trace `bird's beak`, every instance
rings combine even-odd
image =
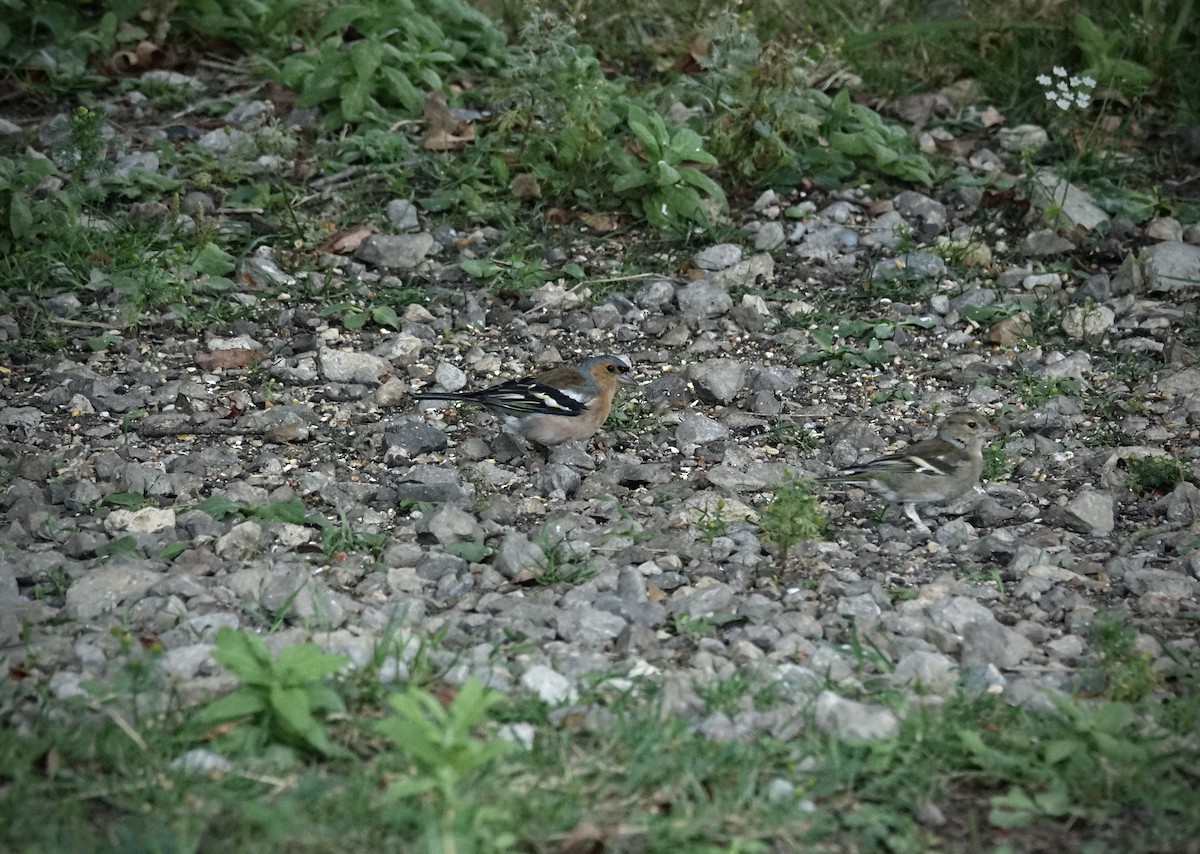
[[[623,385],[636,385],[638,384],[631,371],[630,373],[619,374],[617,381]]]

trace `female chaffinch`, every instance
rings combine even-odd
[[[929,529],[915,512],[918,504],[945,502],[966,492],[978,482],[983,468],[982,449],[986,437],[994,434],[985,419],[977,412],[966,410],[951,414],[940,425],[935,436],[918,442],[897,453],[885,456],[820,479],[824,483],[836,485],[854,485],[873,491],[892,503],[902,503],[906,514],[921,531],[928,533]]]
[[[503,418],[509,431],[544,446],[553,446],[572,439],[586,440],[594,435],[608,416],[618,384],[633,384],[630,365],[613,355],[600,355],[584,359],[576,366],[562,365],[533,376],[507,381],[482,390],[470,392],[421,392],[414,395],[416,399],[464,401],[490,408]]]

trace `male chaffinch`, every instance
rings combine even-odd
[[[820,479],[824,483],[839,485],[854,485],[873,491],[892,503],[902,503],[906,514],[921,531],[928,533],[929,529],[915,512],[918,504],[945,502],[966,492],[978,482],[983,468],[982,449],[986,437],[994,434],[986,420],[976,411],[964,410],[950,415],[940,425],[935,436],[918,442],[897,453],[885,456]]]
[[[613,355],[601,355],[584,359],[576,366],[562,365],[533,376],[507,381],[482,390],[470,392],[421,392],[414,395],[417,399],[463,401],[488,407],[504,418],[505,425],[511,432],[544,446],[553,446],[572,439],[586,440],[596,433],[607,417],[619,384],[633,384],[630,365]]]

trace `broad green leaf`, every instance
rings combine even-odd
[[[460,266],[467,274],[479,279],[492,279],[501,272],[504,268],[487,259],[467,259],[460,262]]]
[[[391,308],[387,306],[377,306],[372,308],[370,312],[372,320],[379,326],[389,326],[395,329],[399,329],[400,325],[399,319],[395,311]]]
[[[342,321],[343,326],[351,330],[359,330],[364,327],[369,319],[369,315],[366,312],[360,311],[349,312],[343,316]]]
[[[658,157],[661,153],[661,146],[659,141],[648,127],[640,122],[630,118],[628,122],[628,126],[633,133],[642,143],[646,150],[648,156],[652,158]]]
[[[228,517],[242,512],[242,505],[222,495],[213,495],[200,504],[198,509],[206,513],[218,521],[222,521]]]
[[[673,186],[681,181],[681,177],[678,171],[664,160],[659,160],[655,165],[656,177],[655,182],[660,186]]]
[[[645,186],[650,183],[650,178],[648,173],[641,171],[636,172],[627,172],[616,179],[613,184],[613,191],[619,194],[627,192],[630,190]]]
[[[289,684],[295,685],[314,682],[335,672],[349,661],[345,655],[325,653],[313,643],[301,643],[282,648],[276,660],[276,669],[288,676]]]
[[[302,500],[297,495],[285,500],[273,501],[263,505],[243,505],[243,511],[265,521],[275,521],[298,525],[304,525],[307,521],[307,510]]]
[[[208,242],[197,254],[190,266],[195,272],[207,275],[221,277],[233,271],[236,265],[236,259],[231,255],[212,242]]]
[[[275,676],[269,652],[261,639],[249,633],[223,626],[216,635],[216,649],[213,653],[213,658],[245,682],[257,685],[263,685],[271,683]]]
[[[243,686],[212,702],[201,710],[197,718],[198,723],[205,725],[261,714],[266,710],[265,695],[260,691]]]
[[[722,205],[726,205],[726,198],[723,190],[717,182],[693,167],[681,167],[678,171],[684,182],[700,190],[710,197],[721,200]]]

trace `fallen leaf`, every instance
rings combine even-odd
[[[1005,118],[1003,114],[990,105],[981,112],[979,117],[982,125],[987,128],[1004,124]]]
[[[599,214],[580,214],[579,219],[587,226],[597,232],[604,233],[613,231],[619,229],[619,222],[617,218],[609,215]]]
[[[361,224],[338,231],[316,249],[320,253],[346,255],[354,253],[365,239],[375,233],[375,229],[367,224]]]
[[[116,74],[126,75],[164,68],[168,63],[167,53],[155,43],[143,40],[138,43],[133,51],[127,50],[119,51],[110,58],[109,67]]]
[[[453,115],[448,106],[445,95],[440,91],[432,91],[426,100],[423,111],[425,130],[422,143],[426,149],[438,151],[460,150],[474,140],[474,129],[472,123],[459,120]]]
[[[196,356],[196,364],[205,370],[247,368],[263,359],[263,355],[260,351],[247,348],[231,348],[216,351],[201,353]]]
[[[514,197],[518,199],[540,199],[542,195],[539,183],[536,176],[531,173],[524,173],[513,178],[509,186]]]

